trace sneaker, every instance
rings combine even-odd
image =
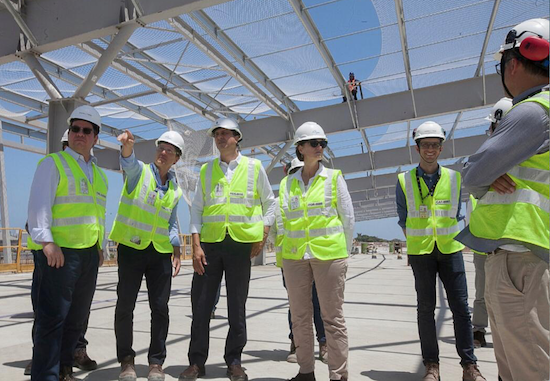
[[[437,363],[429,362],[425,364],[426,372],[422,381],[440,381],[440,379],[439,364]]]
[[[80,379],[75,378],[73,375],[72,367],[70,366],[61,366],[60,368],[59,377],[59,381],[80,381]]]
[[[287,362],[292,363],[297,363],[296,348],[296,347],[292,338],[291,341],[290,351],[287,357]]]
[[[181,381],[190,381],[188,380],[194,381],[198,378],[204,377],[205,373],[205,369],[200,367],[199,366],[195,364],[191,364],[191,365],[183,371],[180,375],[178,380]]]
[[[97,362],[91,359],[87,354],[86,348],[78,348],[75,350],[74,357],[73,366],[78,368],[82,370],[89,371],[97,369]]]
[[[32,365],[32,359],[26,366],[24,370],[24,375],[29,376],[31,375]]]
[[[305,373],[299,373],[293,378],[286,381],[316,381],[315,377],[314,372],[310,372],[312,373],[303,374]]]
[[[487,345],[485,338],[485,333],[481,331],[475,331],[477,332],[473,332],[473,340],[474,348],[486,347]]]
[[[229,365],[226,374],[230,379],[232,381],[248,381],[248,377],[247,375],[240,364],[235,364],[237,365]]]
[[[121,372],[120,372],[118,380],[121,381],[135,381],[137,380],[137,376],[135,370],[134,358],[131,356],[126,356],[121,362]]]
[[[463,367],[463,381],[486,381],[486,380],[482,375],[478,368],[477,364],[468,364],[464,366]]]
[[[324,364],[328,364],[328,350],[326,342],[319,342],[319,358]]]
[[[149,366],[148,381],[164,381],[165,379],[165,375],[161,365],[159,364],[150,364]]]

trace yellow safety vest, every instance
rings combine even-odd
[[[472,195],[470,195],[471,209],[471,213],[474,211],[477,206],[477,199]],[[487,255],[487,253],[474,250],[475,249],[471,249],[474,253],[482,255]],[[471,221],[469,225],[470,227],[471,230]]]
[[[470,221],[470,232],[476,237],[493,240],[508,239],[529,243],[549,250],[550,222],[550,158],[549,151],[541,154],[537,154],[512,168],[507,174],[516,183],[516,190],[511,194],[499,194],[491,187],[487,193],[479,200],[476,208],[472,213]],[[517,104],[508,112],[512,112],[513,108],[524,102],[535,102],[544,107],[547,113],[550,107],[549,92],[544,91]]]
[[[400,184],[406,197],[407,205],[406,235],[407,239],[407,251],[409,255],[432,254],[436,243],[440,252],[444,254],[454,253],[463,249],[463,245],[453,238],[460,232],[456,217],[460,201],[461,178],[460,173],[441,166],[441,175],[432,196],[429,195],[429,190],[423,179],[420,179],[422,195],[427,195],[423,202],[416,177],[417,168],[398,175]]]
[[[326,177],[322,175],[316,176],[307,192],[303,195],[298,179],[288,182],[289,176],[285,177],[281,182],[279,190],[279,199],[285,234],[282,246],[282,258],[296,260],[302,259],[307,249],[316,258],[322,260],[333,260],[348,257],[346,241],[342,222],[338,215],[337,206],[337,178],[342,175],[340,170],[326,169]]]
[[[204,204],[202,219],[201,242],[213,243],[224,241],[227,232],[235,242],[250,243],[262,241],[264,228],[262,208],[260,197],[257,187],[257,182],[262,162],[258,160],[242,156],[229,184],[220,166],[218,158],[209,163],[203,165],[200,172]]]
[[[169,181],[169,188],[161,199],[158,194],[156,181],[150,165],[144,163],[140,178],[135,188],[128,194],[127,179],[124,184],[116,217],[109,238],[114,241],[141,251],[152,243],[156,251],[160,253],[173,253],[173,248],[169,236],[169,220],[172,213],[182,195],[182,191],[174,181]]]
[[[54,241],[58,246],[67,248],[78,249],[88,248],[98,244],[102,248],[105,231],[105,212],[108,183],[106,175],[97,165],[93,164],[93,184],[89,182],[83,171],[75,159],[69,154],[65,152],[58,152],[45,156],[52,158],[58,170],[60,177],[52,209],[52,223],[51,230]]]
[[[272,229],[275,227],[276,231],[276,238],[274,246],[276,255],[276,266],[280,268],[282,265],[282,250],[283,240],[285,236],[283,221],[280,212],[280,208],[277,206],[275,214],[275,225]],[[276,202],[279,203],[279,199],[277,197]]]

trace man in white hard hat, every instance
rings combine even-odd
[[[461,180],[460,173],[439,165],[438,160],[446,135],[444,129],[437,123],[429,121],[423,123],[412,133],[420,159],[419,165],[410,171],[399,174],[396,190],[396,200],[399,223],[406,237],[408,258],[414,274],[417,297],[417,316],[422,355],[426,371],[423,381],[438,381],[440,377],[439,360],[439,350],[434,315],[436,304],[436,280],[437,274],[444,285],[452,314],[455,333],[456,348],[461,360],[464,381],[485,381],[478,368],[474,350],[471,321],[468,305],[467,284],[464,263],[461,251],[465,246],[453,239],[459,232],[458,222],[461,218],[460,214],[461,196]]]
[[[549,41],[550,27],[548,19],[531,19],[517,25],[507,35],[504,43],[495,55],[506,94],[512,98],[513,106],[504,116],[496,130],[469,160],[463,171],[465,189],[479,200],[471,216],[470,225],[456,238],[473,249],[489,253],[485,265],[486,280],[485,298],[493,336],[495,354],[500,376],[504,381],[519,380],[547,381],[550,376],[550,312],[549,259],[550,211],[549,102]]]
[[[177,183],[175,172],[170,169],[180,158],[184,149],[184,140],[177,131],[166,131],[156,141],[156,153],[154,163],[146,164],[136,159],[134,152],[134,135],[128,129],[117,138],[122,143],[121,158],[121,166],[126,176],[118,210],[109,239],[118,242],[118,269],[117,302],[115,312],[115,329],[117,352],[117,358],[121,365],[119,381],[133,381],[137,379],[134,360],[136,354],[132,347],[133,339],[133,312],[144,275],[147,283],[149,302],[151,310],[151,338],[148,355],[149,368],[148,381],[162,381],[165,377],[162,366],[166,357],[166,342],[169,325],[168,303],[170,295],[171,281],[179,272],[181,263],[180,253],[179,228],[177,224],[177,206],[182,193]]]
[[[275,201],[266,173],[260,161],[241,155],[238,149],[238,143],[242,138],[242,134],[236,121],[229,118],[219,118],[208,131],[209,136],[214,138],[216,146],[220,152],[220,157],[202,166],[191,208],[190,230],[192,234],[193,260],[194,275],[192,284],[191,297],[193,315],[190,344],[188,353],[189,367],[180,375],[179,380],[194,380],[205,375],[205,364],[208,356],[210,316],[222,277],[225,273],[228,311],[229,330],[226,342],[224,359],[227,366],[227,376],[233,381],[246,381],[248,378],[241,365],[242,352],[247,340],[245,307],[248,294],[251,266],[251,258],[261,253],[270,228],[274,221]]]
[[[91,303],[95,289],[98,269],[103,259],[102,247],[104,239],[105,209],[108,184],[105,173],[96,165],[96,160],[89,152],[97,142],[101,124],[100,114],[92,106],[80,106],[73,111],[69,118],[68,148],[64,151],[50,154],[40,161],[31,188],[28,212],[28,226],[32,241],[41,246],[36,253],[36,265],[39,275],[34,280],[40,284],[32,286],[37,290],[35,304],[36,324],[31,375],[31,380],[68,381],[76,380],[72,375],[73,356],[77,342],[89,315]]]

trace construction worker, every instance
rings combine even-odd
[[[465,189],[478,199],[477,207],[471,214],[470,225],[456,238],[471,248],[489,253],[485,265],[485,297],[492,333],[499,374],[503,381],[520,380],[540,381],[549,379],[550,343],[549,327],[550,323],[549,250],[550,175],[549,160],[549,40],[550,28],[548,19],[532,19],[519,24],[510,31],[495,57],[499,62],[499,72],[505,93],[513,99],[513,106],[504,116],[496,130],[469,160],[463,171]]]
[[[85,338],[89,320],[89,314],[84,324],[82,333],[79,337],[77,345],[75,350],[73,366],[74,366],[82,370],[88,371],[97,369],[97,362],[91,359],[88,355],[86,349],[88,342]],[[36,252],[42,248],[42,245],[33,242],[29,233],[27,237],[27,248],[31,250],[34,259],[33,263],[36,263]],[[69,128],[64,133],[60,141],[62,145],[63,152],[68,146],[68,142]],[[33,313],[35,310],[35,303],[38,290],[34,288],[31,291],[31,300],[33,308]],[[34,279],[39,276],[39,272],[36,266],[33,272],[33,285],[38,285],[40,282]],[[24,375],[31,375],[32,361],[29,361],[24,370]],[[33,321],[32,336],[34,340],[35,325]],[[99,266],[103,265],[103,257],[101,257]],[[28,234],[28,222],[25,227]]]
[[[445,288],[450,309],[452,313],[455,332],[456,348],[461,360],[464,381],[481,381],[485,379],[479,371],[474,353],[472,330],[468,301],[466,276],[462,253],[463,245],[453,239],[459,231],[458,220],[460,219],[461,181],[460,174],[437,164],[446,136],[444,129],[432,120],[421,124],[412,134],[420,160],[419,166],[405,173],[399,174],[396,189],[396,199],[399,221],[407,240],[408,261],[413,271],[417,296],[417,319],[423,360],[426,370],[423,381],[438,381],[440,376],[439,361],[439,352],[434,315],[436,304],[436,278],[438,274]]]
[[[193,317],[191,328],[191,339],[188,353],[189,365],[180,376],[179,380],[194,380],[205,375],[205,364],[208,357],[210,318],[222,276],[225,274],[229,326],[229,330],[226,341],[224,358],[227,366],[227,376],[233,381],[244,381],[249,380],[241,365],[241,355],[247,339],[245,306],[248,294],[251,266],[251,259],[262,252],[269,230],[275,219],[275,202],[269,181],[260,161],[241,155],[238,149],[238,142],[243,138],[238,123],[229,118],[219,118],[208,131],[208,135],[213,137],[221,156],[202,166],[191,208],[190,230],[192,234],[193,260],[194,274],[192,284],[191,297]]]
[[[179,228],[177,224],[177,204],[183,193],[177,184],[175,172],[171,171],[172,166],[180,159],[184,148],[184,140],[177,131],[166,131],[156,141],[156,151],[154,163],[146,164],[137,160],[133,151],[134,135],[128,129],[117,138],[122,144],[120,161],[125,177],[119,207],[109,238],[118,243],[118,269],[117,302],[115,312],[115,329],[117,352],[117,358],[121,365],[119,381],[133,381],[137,379],[134,360],[136,354],[132,347],[133,339],[133,312],[144,275],[147,283],[149,304],[151,311],[151,339],[148,354],[149,369],[148,381],[164,381],[165,375],[162,366],[166,357],[166,342],[169,325],[169,314],[168,305],[172,279],[179,273],[181,262],[180,253]]]
[[[319,344],[319,359],[325,363],[328,361],[328,352],[325,331],[321,315],[319,301],[315,285],[313,281],[312,290],[313,316],[317,340]],[[284,231],[280,208],[276,208],[276,222],[270,230],[270,238],[274,243],[276,255],[276,266],[281,268],[281,272],[283,281],[283,285],[286,290],[286,284],[282,267],[282,245],[285,233]],[[289,354],[287,356],[287,362],[293,363],[297,363],[296,347],[292,331],[292,323],[291,312],[289,308],[288,314],[289,330],[289,338],[291,342]],[[291,175],[304,166],[304,162],[295,157],[291,162],[286,165],[284,169],[285,174]],[[279,198],[275,198],[276,202],[279,203]]]
[[[487,257],[487,253],[473,250],[473,259],[475,270],[475,299],[473,305],[472,321],[473,329],[473,340],[475,348],[486,347],[487,343],[485,337],[486,329],[488,326],[488,317],[485,300],[485,262]],[[495,103],[487,119],[492,123],[487,131],[489,137],[496,129],[498,124],[504,115],[509,111],[512,106],[512,99],[505,97]],[[477,199],[471,195],[468,206],[467,204],[466,224],[468,224],[470,215],[477,205]]]
[[[92,107],[87,105],[76,108],[69,117],[68,147],[62,152],[50,154],[40,161],[33,179],[28,210],[28,225],[32,241],[43,246],[36,253],[36,266],[39,275],[33,280],[40,284],[33,284],[33,289],[37,290],[35,301],[35,328],[31,379],[43,381],[76,380],[72,375],[73,356],[77,343],[89,314],[97,279],[98,267],[102,262],[103,256],[102,249],[104,234],[106,196],[108,187],[106,175],[95,163],[95,159],[90,153],[91,148],[97,143],[101,122],[100,114]]]
[[[292,330],[296,347],[297,360],[300,367],[299,372],[291,381],[306,381],[315,380],[314,369],[314,344],[312,324],[313,311],[312,298],[312,286],[314,281],[319,301],[327,340],[329,376],[331,380],[348,380],[348,339],[343,311],[345,280],[347,269],[347,258],[350,252],[353,237],[354,221],[353,204],[340,170],[326,169],[321,163],[324,149],[327,145],[327,138],[321,126],[314,122],[305,122],[296,131],[294,139],[297,157],[304,162],[304,166],[295,173],[284,178],[281,182],[279,189],[280,208],[285,234],[282,245],[283,268],[292,316]]]
[[[355,79],[355,76],[353,72],[349,72],[349,78],[346,84],[348,90],[351,95],[353,96],[354,100],[357,100],[357,90],[359,85],[360,87],[360,83]],[[347,102],[347,96],[343,96],[343,102]]]

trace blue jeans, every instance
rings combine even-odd
[[[413,270],[417,295],[417,317],[422,355],[424,363],[430,362],[439,363],[439,352],[434,315],[436,304],[436,277],[438,273],[446,291],[448,303],[452,313],[457,353],[461,359],[461,365],[476,363],[477,359],[474,354],[473,339],[470,314],[467,300],[468,296],[465,271],[462,253],[443,254],[435,247],[432,253],[423,255],[408,255],[409,262]]]
[[[314,323],[318,342],[322,343],[326,343],[326,337],[325,333],[324,324],[321,315],[320,306],[316,289],[315,282],[313,282],[312,291],[312,298],[314,317]],[[289,308],[288,315],[289,328],[290,332],[289,335],[289,339],[293,340],[291,313]],[[283,280],[283,285],[286,290],[286,286],[283,269],[281,269]]]

